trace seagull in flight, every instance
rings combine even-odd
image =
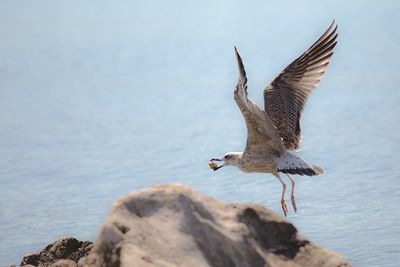
[[[247,97],[247,79],[245,69],[240,56],[235,46],[235,51],[239,73],[238,82],[234,91],[234,99],[243,115],[247,128],[247,142],[244,152],[228,152],[221,158],[214,158],[210,160],[209,166],[215,171],[225,166],[236,166],[242,171],[248,173],[253,172],[270,173],[278,179],[282,186],[281,205],[284,215],[287,216],[288,209],[285,200],[286,185],[282,179],[280,173],[287,175],[291,183],[291,201],[294,211],[297,212],[294,193],[295,183],[292,175],[299,175],[316,176],[324,173],[324,168],[311,164],[291,152],[299,150],[301,141],[300,118],[307,98],[319,83],[329,64],[333,54],[333,50],[337,43],[337,27],[334,20],[329,27],[315,43],[306,51],[285,68],[264,90],[264,111]],[[220,161],[224,163],[219,166],[215,161]]]

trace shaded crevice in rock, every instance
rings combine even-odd
[[[179,202],[182,206],[185,229],[182,229],[184,233],[191,235],[202,253],[211,267],[239,266],[244,267],[265,267],[265,260],[251,247],[246,244],[241,240],[237,241],[225,235],[220,225],[215,220],[214,216],[211,215],[201,203],[195,202],[187,197],[181,195],[179,198]]]
[[[128,211],[138,216],[139,217],[148,217],[155,213],[161,208],[163,207],[164,203],[161,202],[151,198],[149,199],[137,199],[137,201],[133,202],[129,202],[125,203],[125,207],[129,210]]]
[[[114,222],[113,225],[123,234],[125,234],[130,230],[129,227],[126,226],[118,222]]]
[[[194,240],[204,256],[207,260],[208,264],[212,267],[238,266],[245,267],[264,267],[266,263],[264,259],[250,246],[242,240],[234,240],[221,232],[210,224],[201,220],[196,216],[190,216],[189,219],[192,226],[192,235]]]
[[[214,216],[210,213],[202,203],[198,202],[195,201],[182,194],[181,193],[178,197],[178,202],[180,206],[179,210],[185,212],[185,215],[189,215],[190,216],[194,214],[195,213],[199,215],[201,217],[208,220],[213,223],[217,223],[215,220]]]
[[[259,214],[252,208],[245,208],[238,216],[239,222],[245,223],[250,231],[250,236],[258,242],[264,249],[286,257],[292,260],[303,246],[304,247],[310,241],[298,239],[297,234],[297,230],[291,223],[285,222],[268,221],[261,218]]]

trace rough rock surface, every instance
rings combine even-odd
[[[31,253],[24,256],[20,266],[28,266],[30,265],[42,267],[42,266],[65,267],[72,267],[77,266],[77,263],[82,257],[87,256],[93,247],[93,243],[88,241],[83,242],[76,239],[72,237],[62,239],[58,240],[44,248],[40,253],[36,254]]]
[[[297,230],[290,222],[261,206],[253,204],[226,204],[212,198],[203,196],[191,188],[175,184],[173,185],[160,185],[137,192],[131,193],[115,201],[109,215],[102,226],[95,247],[88,257],[83,258],[79,261],[78,266],[105,266],[109,267],[116,266],[128,267],[132,266],[145,267],[155,266],[160,267],[184,266],[195,267],[252,267],[281,266],[285,267],[314,266],[351,266],[348,262],[341,256],[316,245],[299,234]]]

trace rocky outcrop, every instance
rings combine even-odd
[[[87,256],[93,247],[93,243],[88,241],[83,242],[76,239],[72,237],[62,239],[58,240],[44,248],[40,253],[35,254],[33,253],[25,255],[20,265],[23,266],[36,266],[43,267],[41,266],[64,267],[76,267],[78,262],[82,257]]]
[[[82,267],[97,266],[148,267],[152,266],[163,267],[178,266],[201,267],[250,267],[283,266],[287,267],[302,266],[351,266],[343,257],[318,246],[302,236],[292,224],[285,219],[259,205],[253,204],[227,204],[209,197],[204,196],[192,189],[181,185],[159,185],[151,188],[129,194],[115,201],[108,217],[101,227],[96,245],[90,255],[80,260],[78,265]]]

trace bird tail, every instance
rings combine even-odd
[[[276,159],[277,167],[277,172],[302,175],[313,176],[322,174],[326,171],[323,168],[315,165],[312,165],[308,163],[299,157],[289,152],[287,152],[284,154]]]

